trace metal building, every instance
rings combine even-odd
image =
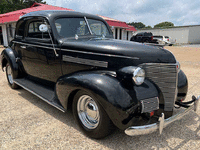
[[[176,43],[181,44],[200,44],[200,25],[191,25],[189,26],[180,26],[167,29],[152,29],[136,30],[138,31],[133,34],[136,34],[140,32],[151,32],[154,34],[152,35],[157,35],[168,36],[177,41],[176,42]]]

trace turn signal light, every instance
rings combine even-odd
[[[150,117],[154,115],[154,111],[153,110],[150,114]]]

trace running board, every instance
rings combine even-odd
[[[27,78],[22,78],[20,79],[14,79],[14,83],[15,83],[26,90],[38,97],[49,104],[63,112],[65,112],[65,110],[61,105],[58,99],[56,97],[55,99],[55,94],[54,90],[48,87],[35,82]]]

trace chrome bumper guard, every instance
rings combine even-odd
[[[181,118],[189,112],[189,111],[194,110],[196,112],[197,112],[200,106],[199,107],[200,96],[200,95],[199,95],[194,102],[194,104],[185,109],[180,111],[176,114],[171,117],[170,117],[166,119],[164,119],[164,113],[162,113],[161,118],[160,116],[157,123],[155,123],[151,124],[142,126],[132,126],[126,129],[125,132],[127,135],[131,136],[142,135],[152,133],[158,130],[159,130],[160,134],[162,133],[164,127],[165,128],[167,126],[171,123]]]

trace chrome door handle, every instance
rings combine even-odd
[[[26,46],[19,46],[23,49],[26,49]]]

